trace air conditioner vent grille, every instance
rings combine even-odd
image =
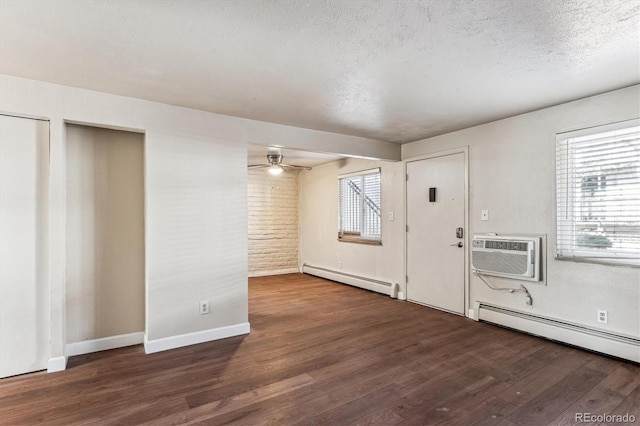
[[[478,251],[473,254],[474,257],[473,264],[475,268],[486,271],[497,271],[506,274],[521,275],[526,274],[528,267],[528,257],[520,254],[503,253],[498,256],[494,253],[490,252],[484,252]]]
[[[485,242],[485,248],[490,249],[506,250],[515,251],[522,251],[526,252],[528,249],[528,242],[509,241],[487,240]]]

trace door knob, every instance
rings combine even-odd
[[[450,246],[462,248],[460,247],[463,247],[463,243],[461,242],[457,242],[459,243],[451,244]]]

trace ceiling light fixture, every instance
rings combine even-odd
[[[273,175],[277,175],[281,174],[284,169],[288,171],[293,170],[311,170],[312,167],[295,165],[285,164],[282,162],[283,158],[282,154],[280,152],[270,151],[267,155],[267,160],[268,164],[252,164],[248,165],[248,169],[268,169],[269,173]]]
[[[270,174],[274,175],[278,175],[282,173],[283,169],[278,165],[274,165],[271,165],[268,170]]]

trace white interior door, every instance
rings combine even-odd
[[[0,378],[45,369],[49,352],[48,342],[49,294],[47,283],[47,233],[48,151],[49,131],[48,122],[0,115]]]
[[[407,298],[412,301],[455,313],[464,314],[465,302],[465,237],[456,234],[459,227],[465,234],[465,154],[461,152],[407,163],[407,228]],[[435,200],[430,200],[430,188],[435,188]]]

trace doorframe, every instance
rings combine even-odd
[[[404,240],[403,251],[404,263],[403,268],[405,278],[403,288],[402,300],[407,300],[408,282],[407,283],[408,265],[408,239],[406,231],[408,224],[407,173],[408,163],[420,161],[462,153],[464,157],[464,235],[463,239],[464,245],[464,307],[463,316],[468,317],[470,304],[469,298],[470,294],[469,288],[470,278],[469,274],[470,270],[470,263],[469,238],[471,234],[469,227],[469,145],[460,147],[421,155],[407,158],[402,160],[403,164],[404,177],[405,177],[403,188],[404,214]]]

